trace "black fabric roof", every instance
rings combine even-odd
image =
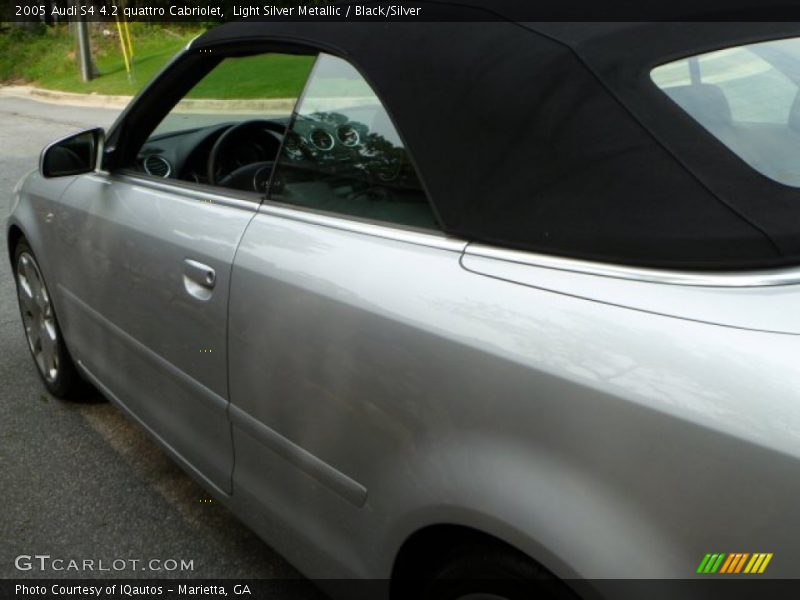
[[[485,23],[383,23],[241,22],[215,28],[197,40],[193,48],[208,48],[223,42],[269,40],[306,44],[344,57],[360,69],[383,101],[406,142],[445,231],[467,238],[520,249],[620,263],[661,267],[738,269],[784,265],[800,261],[800,191],[761,176],[710,135],[650,81],[650,69],[669,60],[744,43],[800,35],[800,25],[787,23],[623,23],[518,23],[497,21]]]

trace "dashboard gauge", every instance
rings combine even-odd
[[[309,140],[314,147],[322,151],[329,151],[333,149],[335,145],[335,139],[331,134],[321,129],[317,128],[312,130],[309,134]]]
[[[253,177],[253,190],[258,193],[266,193],[268,189],[272,169],[272,165],[264,166],[257,170]]]
[[[360,141],[360,135],[357,129],[351,125],[347,124],[339,127],[336,132],[338,140],[345,146],[351,148],[357,146]]]

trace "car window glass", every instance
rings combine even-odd
[[[225,58],[194,86],[172,109],[150,135],[137,156],[137,168],[151,175],[220,186],[254,192],[261,192],[279,150],[282,138],[315,60],[315,56],[272,53]],[[213,164],[213,173],[208,172]]]
[[[352,65],[339,58],[320,53],[298,105],[280,155],[270,189],[270,200],[338,214],[423,228],[438,228],[429,203],[404,144],[385,109],[370,86]]]
[[[268,53],[251,56],[226,58],[193,87],[162,121],[153,133],[158,134],[203,124],[212,124],[224,121],[240,121],[248,118],[290,116],[306,82],[314,60],[314,56],[305,56]]]
[[[752,167],[778,182],[793,186],[800,186],[800,112],[799,86],[800,78],[800,39],[785,39],[722,50],[680,60],[659,66],[651,72],[651,78],[666,94],[711,133]]]

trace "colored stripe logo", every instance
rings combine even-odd
[[[773,556],[773,553],[707,553],[702,560],[696,571],[699,574],[762,574],[766,569]]]

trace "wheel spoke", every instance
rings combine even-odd
[[[31,262],[29,257],[25,254],[21,254],[18,264],[18,274],[26,278],[30,277],[30,266]]]
[[[44,289],[38,270],[34,269],[30,280],[30,284],[33,292],[35,301],[42,312],[45,310],[47,299],[46,292]]]
[[[42,328],[40,339],[41,341],[41,352],[43,372],[47,378],[51,379],[57,375],[58,362],[57,335],[53,323],[46,323]]]
[[[39,353],[41,348],[41,339],[40,330],[35,320],[33,319],[25,323],[26,334],[31,350],[35,355]]]
[[[21,299],[23,298],[29,303],[35,301],[35,293],[30,283],[31,275],[30,261],[24,254],[20,259],[18,269],[19,295]]]
[[[52,361],[52,356],[54,356],[56,352],[56,345],[57,341],[54,327],[50,324],[46,324],[41,328],[40,343],[42,352],[48,363]]]
[[[31,291],[26,282],[20,281],[18,297],[21,308],[23,312],[32,316],[38,313],[38,307],[31,292]]]
[[[42,375],[47,375],[46,366],[45,362],[46,358],[43,349],[43,340],[40,331],[35,331],[32,335],[33,339],[31,342],[32,349],[35,361]]]
[[[43,319],[52,319],[52,310],[48,291],[42,282],[40,289],[41,306],[42,310],[42,315]]]
[[[21,286],[26,293],[33,299],[40,308],[43,308],[43,296],[42,292],[43,286],[38,268],[30,256],[24,254],[20,257],[19,266],[19,273],[21,277]]]

